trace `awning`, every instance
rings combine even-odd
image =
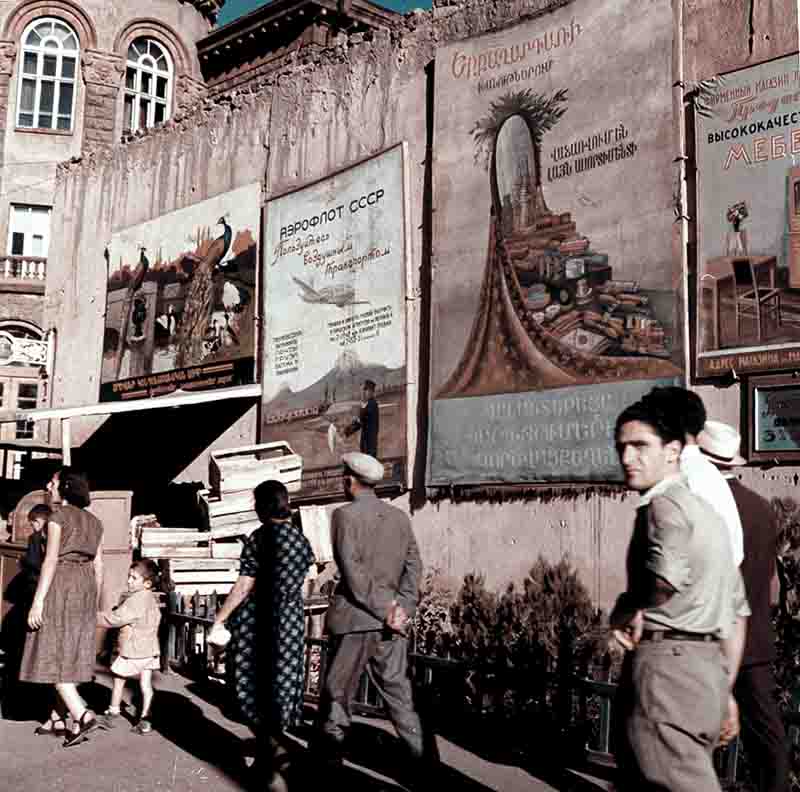
[[[259,398],[263,392],[260,384],[251,384],[213,390],[207,390],[192,392],[179,391],[168,395],[127,401],[106,402],[76,406],[48,408],[41,408],[30,410],[0,410],[0,423],[14,423],[20,421],[61,420],[61,448],[64,464],[70,464],[71,452],[71,442],[70,419],[76,418],[111,415],[119,413],[178,407],[195,404],[205,404],[232,399]],[[6,443],[0,443],[0,447],[19,449],[21,441],[17,440]],[[48,446],[56,451],[59,447],[50,444],[39,444]]]

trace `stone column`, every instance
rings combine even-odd
[[[82,151],[84,155],[113,145],[115,141],[117,106],[117,99],[125,71],[125,63],[120,56],[93,50],[86,50],[82,57],[82,69],[85,94],[83,105],[84,110]]]
[[[14,69],[17,49],[15,43],[11,41],[0,41],[0,106],[3,110],[0,114],[0,167],[4,161],[5,146],[3,142],[5,138],[9,104],[10,84]],[[11,127],[13,130],[16,108],[12,108]]]

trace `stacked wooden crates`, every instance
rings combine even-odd
[[[209,465],[209,489],[200,491],[199,499],[203,520],[201,529],[161,527],[152,516],[143,516],[139,531],[142,557],[159,559],[170,587],[179,594],[186,596],[228,593],[238,577],[239,563],[243,542],[260,524],[254,509],[252,489],[264,480],[275,479],[282,481],[291,492],[299,490],[302,471],[302,461],[285,442],[274,442],[212,452]]]
[[[212,452],[210,458],[209,489],[199,494],[201,507],[212,539],[211,548],[212,558],[238,558],[241,551],[241,542],[261,525],[255,511],[253,491],[258,484],[271,479],[281,481],[291,494],[300,490],[302,475],[302,460],[285,441],[261,444]]]

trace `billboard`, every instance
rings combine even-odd
[[[682,377],[679,267],[673,260],[673,204],[672,15],[670,3],[633,0],[580,0],[509,29],[451,44],[437,53],[435,96],[431,409],[428,476],[429,485],[617,480],[620,476],[612,441],[616,414],[654,385],[675,382]]]
[[[695,111],[698,203],[697,286],[697,375],[712,377],[731,373],[763,372],[796,367],[800,364],[800,148],[800,77],[797,54],[719,76],[702,84]]]
[[[99,401],[124,400],[254,383],[257,242],[259,237],[261,190],[259,183],[249,185],[115,233],[105,252],[108,273],[107,298]]]
[[[261,441],[285,440],[303,460],[302,498],[341,495],[341,454],[360,449],[384,462],[386,485],[405,486],[407,449],[406,292],[408,241],[406,198],[406,146],[401,144],[355,166],[268,202],[265,212],[264,271],[264,384]]]

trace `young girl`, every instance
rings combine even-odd
[[[151,708],[153,696],[152,671],[160,669],[158,631],[161,616],[157,600],[153,592],[157,587],[159,572],[157,565],[152,560],[142,560],[131,565],[128,577],[128,592],[122,595],[120,602],[112,611],[98,613],[98,626],[121,628],[117,645],[117,655],[110,669],[114,675],[111,702],[104,714],[105,725],[112,726],[115,718],[119,717],[124,687],[127,679],[138,677],[142,695],[142,708],[139,720],[134,729],[139,734],[151,733]]]

